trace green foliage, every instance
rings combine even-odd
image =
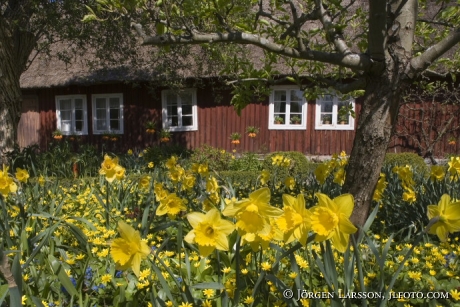
[[[232,171],[241,171],[243,172],[248,171],[257,172],[261,170],[262,164],[261,160],[259,160],[259,156],[257,154],[249,152],[245,152],[247,153],[244,153],[239,157],[235,159],[232,159],[231,164],[230,162],[229,169]]]
[[[190,157],[190,163],[208,164],[209,169],[213,171],[225,171],[229,170],[232,162],[232,157],[231,153],[227,152],[223,149],[215,148],[206,144],[205,144],[198,148],[193,151]]]
[[[191,151],[187,149],[180,145],[172,144],[165,144],[160,146],[150,147],[144,150],[142,155],[144,159],[147,163],[152,161],[155,165],[159,165],[164,162],[172,156],[176,156],[183,159],[190,157]]]
[[[410,165],[416,170],[425,174],[428,170],[427,166],[423,158],[418,155],[414,153],[389,153],[385,155],[384,166],[401,166]]]
[[[271,153],[265,157],[264,162],[263,160],[262,168],[268,170],[270,173],[274,173],[277,168],[273,163],[272,158],[278,155],[283,156],[291,160],[290,167],[286,168],[283,174],[292,176],[297,177],[305,177],[314,170],[316,166],[308,161],[305,155],[299,152],[290,151],[288,152],[275,152]]]
[[[12,169],[12,170],[16,170],[16,168],[26,169],[32,176],[37,176],[38,161],[39,149],[38,145],[31,145],[26,147],[21,150],[17,144],[14,147],[13,151],[8,152],[6,155],[8,163]]]

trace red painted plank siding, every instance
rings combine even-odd
[[[222,91],[216,92],[209,88],[197,88],[198,131],[181,132],[173,133],[173,142],[193,149],[205,144],[228,150],[236,149],[240,152],[250,151],[255,152],[289,151],[293,150],[301,152],[307,155],[329,155],[343,151],[349,153],[352,147],[355,131],[321,130],[315,130],[315,112],[316,104],[313,100],[307,104],[307,130],[268,130],[269,115],[268,98],[264,101],[250,104],[238,115],[230,104],[230,91]],[[142,148],[159,144],[158,136],[146,134],[144,126],[147,121],[156,120],[158,131],[161,127],[161,89],[156,89],[153,93],[145,86],[139,85],[135,87],[125,84],[103,84],[90,86],[71,86],[62,88],[40,89],[25,91],[24,94],[35,95],[39,101],[40,125],[40,145],[43,149],[47,148],[51,140],[51,133],[56,129],[55,96],[60,95],[73,95],[82,94],[87,96],[88,126],[88,135],[83,137],[83,141],[99,145],[103,143],[101,135],[94,135],[92,127],[92,103],[91,98],[93,94],[116,93],[123,93],[124,111],[124,134],[120,140],[111,145],[121,150],[126,150],[130,148]],[[392,137],[389,148],[390,153],[411,150],[414,144],[410,141],[403,138]],[[443,140],[435,147],[435,153],[445,153],[459,150],[458,145],[447,145],[447,141]],[[249,125],[259,127],[260,131],[256,138],[252,139],[247,136],[246,129]],[[235,146],[230,143],[230,134],[238,131],[242,136],[240,145]],[[415,116],[412,111],[402,106],[401,113]],[[359,114],[361,106],[358,99],[354,110]],[[412,133],[416,133],[418,128],[413,123],[410,127]],[[404,118],[400,118],[400,124],[409,124]],[[460,124],[457,117],[456,124]]]

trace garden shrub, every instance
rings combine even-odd
[[[290,175],[296,177],[305,177],[315,169],[317,166],[309,162],[305,155],[299,152],[293,151],[287,152],[274,152],[266,156],[263,162],[262,167],[272,173],[274,172],[276,167],[272,164],[273,162],[272,158],[278,155],[281,155],[291,160],[291,163],[287,172]]]
[[[143,153],[143,157],[146,162],[153,162],[156,166],[164,162],[172,156],[176,156],[183,159],[189,158],[191,154],[191,151],[180,145],[172,144],[165,145],[152,147],[147,148]]]
[[[6,153],[6,156],[8,160],[8,164],[10,165],[12,170],[16,170],[16,168],[26,169],[32,176],[36,176],[38,171],[38,164],[39,146],[36,144],[31,145],[26,147],[21,150],[19,145],[15,144],[13,151]]]
[[[396,165],[400,166],[411,165],[415,171],[416,170],[425,174],[428,170],[427,166],[423,158],[418,155],[414,153],[389,153],[385,155],[384,166],[388,165],[392,166],[396,166]]]
[[[262,167],[262,162],[257,154],[251,152],[247,152],[245,153],[244,153],[239,157],[235,159],[232,159],[230,166],[230,170],[235,171],[260,171]]]
[[[205,144],[200,147],[194,150],[191,155],[189,161],[191,163],[197,163],[201,164],[206,163],[208,164],[208,168],[213,171],[225,171],[229,170],[232,162],[232,154],[222,149],[216,148]]]
[[[252,188],[258,185],[259,172],[249,171],[223,171],[219,173],[219,174],[222,179],[230,183],[235,191],[236,196],[244,198],[253,191]]]

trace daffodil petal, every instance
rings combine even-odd
[[[353,211],[354,205],[354,199],[352,195],[350,194],[344,194],[334,198],[335,199],[333,201],[337,204],[338,210],[337,214],[341,213],[345,215],[348,219],[350,217]]]

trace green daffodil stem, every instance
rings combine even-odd
[[[110,225],[109,220],[110,216],[109,195],[109,183],[106,179],[105,183],[106,183],[106,215],[106,223],[108,229]]]

